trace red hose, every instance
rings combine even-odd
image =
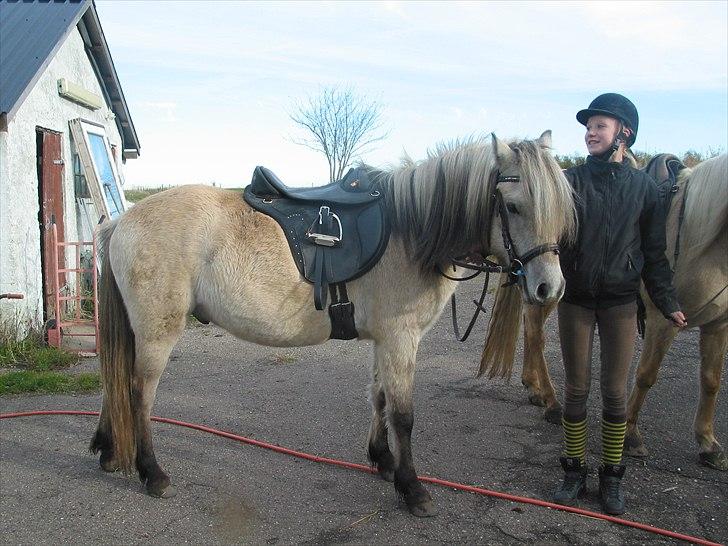
[[[723,546],[720,544],[704,539],[674,532],[649,525],[582,509],[557,504],[541,500],[518,496],[427,476],[417,476],[420,481],[487,496],[559,510],[623,525],[665,536],[670,538],[707,546]],[[180,426],[209,433],[236,441],[307,460],[360,471],[372,474],[377,472],[368,466],[309,454],[212,428],[200,425],[162,417],[150,417],[153,421]],[[50,410],[0,414],[0,419],[44,415],[79,415],[98,416],[100,412],[90,411]]]

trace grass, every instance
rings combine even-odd
[[[126,200],[132,203],[136,203],[149,196],[171,188],[176,186],[168,185],[163,185],[156,187],[143,187],[132,189],[125,189],[124,192]],[[243,188],[223,188],[225,189],[242,192]]]
[[[100,377],[98,373],[84,373],[75,375],[50,371],[21,370],[0,374],[0,395],[27,393],[63,393],[96,391],[100,389]]]
[[[78,363],[79,359],[77,354],[47,346],[40,332],[32,331],[21,340],[17,339],[17,330],[3,322],[0,326],[0,370],[0,395],[27,393],[62,393],[95,391],[100,389],[100,377],[98,373],[71,374],[63,371]]]
[[[52,347],[47,346],[39,332],[31,332],[23,339],[18,341],[9,332],[0,330],[0,368],[18,367],[36,371],[47,371],[68,368],[77,363],[79,359],[78,355]]]
[[[133,189],[125,189],[124,194],[127,201],[134,203],[136,203],[140,201],[144,198],[159,192],[169,189],[174,186],[165,186],[164,185],[157,187],[145,187]]]

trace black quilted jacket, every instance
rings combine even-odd
[[[591,308],[605,308],[637,300],[640,287],[640,278],[644,280],[649,296],[661,312],[667,315],[679,309],[672,282],[672,274],[665,253],[665,216],[658,198],[656,184],[648,175],[627,165],[604,161],[589,155],[585,164],[568,169],[565,173],[577,196],[579,231],[576,245],[562,249],[561,264],[566,283],[566,289],[563,301]]]

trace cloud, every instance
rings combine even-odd
[[[176,122],[177,120],[176,114],[177,106],[176,102],[156,102],[144,101],[139,103],[140,107],[150,110],[158,114],[158,118],[168,122]]]
[[[347,85],[383,104],[393,132],[366,160],[385,163],[396,159],[404,146],[418,160],[437,142],[493,130],[501,136],[536,136],[550,126],[563,153],[583,148],[581,129],[573,118],[575,110],[588,104],[596,93],[609,90],[624,92],[637,101],[646,124],[639,135],[657,147],[689,134],[692,146],[725,145],[725,90],[728,85],[727,2],[718,2],[260,2],[124,2],[96,0],[100,17],[144,150],[129,179],[142,175],[147,165],[156,178],[172,173],[179,180],[212,176],[219,182],[235,184],[258,157],[290,179],[304,182],[327,172],[322,156],[307,156],[284,140],[294,129],[286,113],[294,102],[328,85]],[[175,149],[187,149],[193,142],[195,157],[185,157],[186,168],[169,166]],[[659,117],[668,115],[681,130],[666,131]],[[297,161],[311,172],[285,171]],[[660,126],[664,134],[650,136],[651,127]],[[178,142],[179,134],[195,135]]]

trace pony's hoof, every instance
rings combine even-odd
[[[105,460],[101,459],[100,462],[100,466],[102,470],[106,472],[111,473],[117,472],[121,468],[118,464],[115,459],[111,459]]]
[[[553,424],[560,425],[562,420],[562,409],[559,405],[551,408],[547,408],[544,412],[544,419],[549,423]]]
[[[395,474],[394,470],[388,469],[380,469],[379,468],[378,473],[383,480],[389,482],[393,482],[394,480]]]
[[[722,450],[721,451],[709,452],[703,452],[699,453],[700,463],[710,468],[721,471],[728,471],[728,458]]]
[[[531,393],[528,397],[530,404],[531,404],[538,407],[543,407],[545,406],[545,402],[544,397],[539,394],[535,393]]]
[[[624,454],[630,457],[641,458],[647,457],[649,453],[640,437],[637,437],[631,434],[627,433],[624,442]]]
[[[168,484],[165,486],[151,486],[148,484],[146,489],[148,494],[153,497],[158,498],[172,498],[177,494],[177,490],[175,486]]]
[[[428,500],[421,502],[407,505],[409,510],[411,514],[417,517],[432,517],[437,515],[437,510],[432,500],[428,498]]]

